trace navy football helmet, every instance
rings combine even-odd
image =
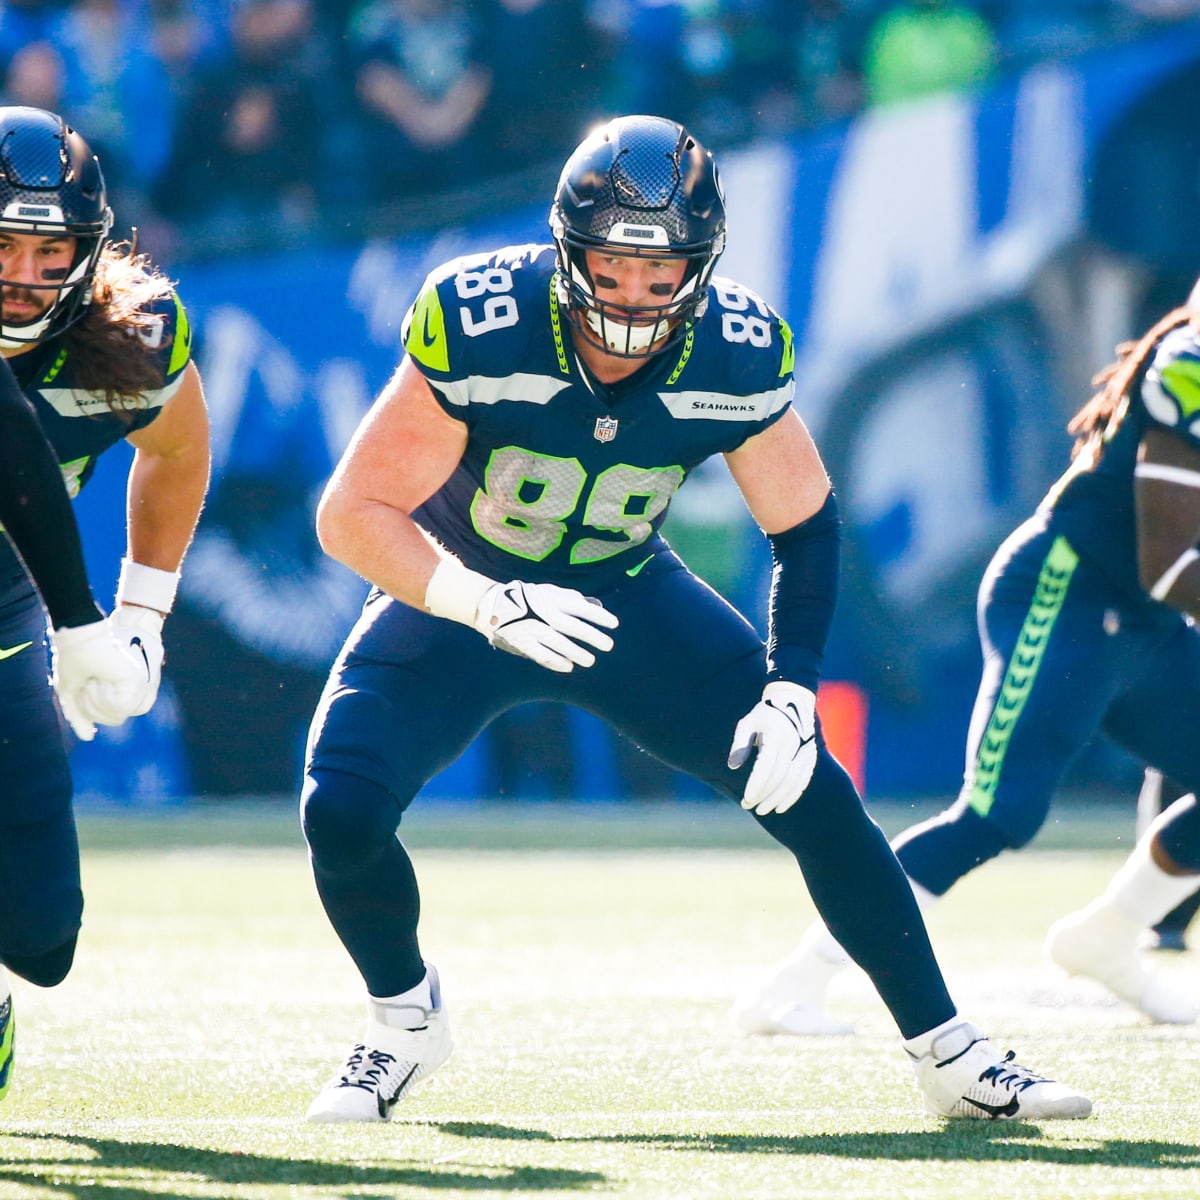
[[[663,118],[639,115],[616,118],[593,132],[570,156],[562,171],[549,218],[557,255],[559,297],[572,324],[617,357],[640,358],[657,354],[682,337],[690,320],[704,315],[709,279],[725,244],[725,209],[721,185],[713,156],[678,123]],[[686,272],[678,289],[666,305],[631,308],[606,302],[598,296],[584,257],[587,250],[638,257],[687,259]]]
[[[75,238],[75,250],[70,268],[60,277],[38,283],[20,282],[19,287],[41,293],[54,291],[51,304],[39,317],[22,324],[0,324],[0,346],[11,349],[53,336],[81,318],[91,300],[93,276],[102,250],[107,241],[113,219],[99,162],[84,139],[58,115],[32,107],[0,106],[0,232]],[[9,283],[0,277],[0,287]]]

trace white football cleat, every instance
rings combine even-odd
[[[854,1026],[825,1012],[821,1004],[831,980],[851,961],[822,923],[817,922],[808,930],[795,950],[777,963],[759,980],[735,1001],[729,1016],[734,1028],[743,1035],[826,1036],[844,1036],[854,1033]]]
[[[1014,1051],[1002,1056],[974,1025],[962,1021],[934,1039],[930,1053],[918,1058],[908,1052],[928,1113],[945,1118],[994,1119],[1069,1119],[1089,1117],[1093,1107],[1090,1100],[1075,1090],[1037,1074],[1014,1062]]]
[[[769,1007],[756,996],[740,999],[731,1010],[730,1018],[736,1032],[748,1036],[846,1036],[854,1033],[854,1026],[827,1013],[818,1006],[793,1000]]]
[[[305,1119],[310,1122],[376,1122],[388,1120],[396,1103],[407,1095],[415,1083],[429,1075],[448,1059],[453,1045],[447,1016],[441,1000],[439,980],[435,968],[427,964],[432,1002],[430,1009],[419,1005],[384,1005],[369,997],[367,1033],[363,1042],[355,1045],[337,1074],[320,1091],[308,1109]]]
[[[1097,981],[1154,1022],[1172,1024],[1193,1024],[1200,1013],[1194,1000],[1175,991],[1157,974],[1145,968],[1139,952],[1139,941],[1144,931],[1140,923],[1128,917],[1110,904],[1099,900],[1053,923],[1048,932],[1044,946],[1048,957],[1068,974],[1087,977]]]

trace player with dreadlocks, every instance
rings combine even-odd
[[[1200,785],[1200,745],[1194,727],[1200,696],[1200,548],[1200,302],[1195,291],[1187,304],[1169,312],[1139,338],[1119,347],[1117,359],[1094,379],[1095,392],[1067,425],[1075,440],[1071,463],[1033,515],[999,547],[982,579],[978,608],[984,667],[970,726],[963,788],[950,809],[899,834],[892,844],[922,906],[929,907],[965,874],[1004,852],[1026,846],[1042,826],[1055,791],[1070,764],[1101,732],[1191,793]],[[1154,821],[1102,900],[1050,928],[1048,955],[1068,972],[1094,977],[1155,1022],[1190,1023],[1197,1018],[1197,1004],[1146,969],[1137,950],[1143,933],[1200,886],[1200,818],[1194,796],[1186,796]],[[826,1033],[852,1031],[821,1008],[825,987],[848,957],[820,921],[803,936],[799,946],[734,1005],[733,1020],[745,1033]]]

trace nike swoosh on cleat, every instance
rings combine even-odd
[[[1015,1117],[1020,1110],[1019,1101],[1014,1097],[1005,1105],[993,1105],[967,1097],[963,1097],[964,1102],[972,1105],[984,1112],[994,1119]]]
[[[412,1068],[398,1085],[392,1097],[386,1100],[381,1093],[377,1093],[377,1103],[380,1117],[386,1119],[391,1110],[398,1101],[405,1088],[419,1069],[419,1064],[413,1064]]]
[[[32,645],[32,641],[28,641],[19,645],[9,648],[0,648],[0,660],[8,658],[13,656]]]

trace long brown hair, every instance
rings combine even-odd
[[[161,388],[165,381],[163,369],[145,336],[160,318],[143,310],[146,304],[170,296],[173,283],[127,242],[104,248],[96,268],[92,302],[83,318],[61,334],[62,345],[72,359],[79,388],[102,395],[113,412],[125,411],[139,394]]]
[[[1089,447],[1098,456],[1106,439],[1121,419],[1123,399],[1159,341],[1170,331],[1187,323],[1199,314],[1187,306],[1171,310],[1139,338],[1120,344],[1117,348],[1117,358],[1093,378],[1092,385],[1099,389],[1068,423],[1067,430],[1076,437],[1072,453],[1072,460]]]

